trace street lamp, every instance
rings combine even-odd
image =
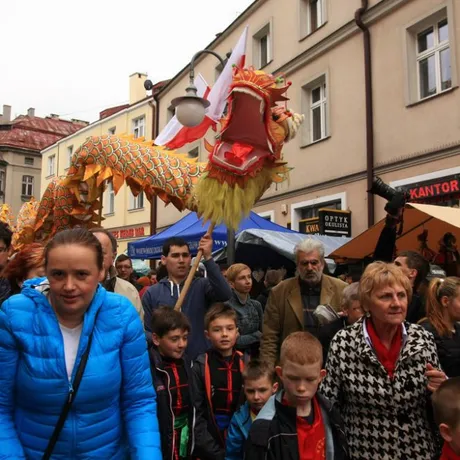
[[[195,73],[194,69],[196,59],[203,54],[210,54],[216,57],[224,68],[225,62],[221,56],[212,50],[200,50],[192,58],[190,65],[189,78],[189,85],[186,89],[186,95],[176,98],[171,101],[171,105],[177,109],[175,113],[178,120],[181,124],[187,127],[193,127],[199,125],[203,120],[205,116],[205,109],[210,105],[209,101],[197,95],[197,89],[194,83],[195,77]]]

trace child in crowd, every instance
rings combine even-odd
[[[282,343],[280,357],[280,365],[276,367],[276,372],[283,384],[283,389],[269,399],[250,428],[245,458],[252,460],[263,459],[278,460],[301,459],[348,459],[342,420],[329,401],[317,392],[318,387],[326,372],[322,367],[322,347],[317,338],[307,332],[296,332],[289,335]]]
[[[242,374],[244,383],[244,391],[247,401],[232,417],[228,431],[226,443],[226,449],[225,460],[241,460],[244,456],[244,445],[248,436],[249,430],[254,419],[268,400],[278,390],[278,384],[275,380],[275,370],[268,364],[255,359],[250,361],[246,366]]]
[[[197,427],[196,432],[207,431],[203,436],[208,435],[206,445],[211,446],[208,450],[219,451],[217,458],[224,458],[226,434],[231,418],[239,405],[242,394],[242,379],[243,363],[242,354],[234,349],[238,334],[235,311],[230,307],[222,303],[216,303],[208,311],[205,316],[205,335],[211,343],[211,348],[205,353],[199,356],[195,362],[192,370],[198,417],[199,422],[206,419],[206,425]]]
[[[239,336],[236,345],[237,349],[252,357],[258,356],[259,352],[260,340],[262,335],[263,311],[261,304],[256,300],[250,298],[250,293],[252,286],[252,273],[250,268],[244,264],[238,263],[230,266],[227,271],[226,276],[229,283],[233,291],[232,298],[225,303],[231,307],[236,311]]]
[[[149,353],[153,382],[157,395],[157,408],[163,458],[175,460],[190,458],[194,439],[193,429],[195,414],[191,388],[189,384],[191,377],[191,364],[184,355],[191,327],[187,318],[184,314],[169,307],[160,307],[153,312],[151,325],[153,345],[149,349]]]
[[[460,460],[460,377],[456,377],[444,381],[438,389],[432,396],[432,400],[435,419],[442,437],[445,441],[440,460]]]

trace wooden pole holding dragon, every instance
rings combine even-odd
[[[203,254],[202,250],[199,250],[192,265],[183,287],[179,297],[175,305],[174,309],[180,311],[181,311],[183,303],[187,294],[196,272],[198,268]],[[207,231],[207,235],[212,236],[214,229],[214,224],[211,224]]]

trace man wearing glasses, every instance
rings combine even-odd
[[[340,280],[323,274],[325,264],[324,257],[324,249],[323,244],[310,238],[303,241],[296,246],[295,250],[297,266],[297,276],[283,281],[273,288],[268,299],[264,315],[263,332],[260,351],[261,357],[274,366],[279,357],[279,353],[282,342],[290,333],[305,330],[318,337],[320,332],[320,325],[313,312],[320,305],[328,305],[337,311],[341,309],[342,291],[348,285]]]
[[[6,224],[0,221],[0,304],[9,297],[10,293],[10,284],[5,278],[1,277],[1,275],[7,264],[11,245],[12,236],[12,232]]]

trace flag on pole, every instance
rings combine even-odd
[[[201,74],[195,80],[195,84],[198,96],[203,97],[209,101],[210,105],[207,110],[204,120],[198,125],[194,127],[184,127],[174,116],[154,141],[158,145],[163,145],[171,149],[177,149],[188,143],[192,142],[203,137],[211,126],[215,127],[217,123],[223,114],[233,75],[233,66],[236,65],[240,67],[244,66],[248,31],[248,26],[246,26],[230,56],[225,66],[214,85],[210,91],[208,86]]]

